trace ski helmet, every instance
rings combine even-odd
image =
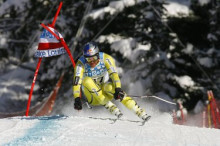
[[[97,45],[95,44],[97,43],[91,42],[90,42],[86,44],[83,49],[83,55],[86,57],[91,57],[97,55],[98,55],[99,51],[99,49]]]

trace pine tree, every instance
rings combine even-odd
[[[212,89],[215,93],[219,94],[219,65],[220,61],[219,42],[219,19],[219,3],[214,1],[202,6],[196,1],[192,2],[191,8],[194,12],[186,17],[167,17],[164,12],[164,3],[160,0],[150,1],[138,1],[133,0],[127,5],[121,1],[113,1],[103,0],[93,1],[89,15],[83,16],[91,1],[69,0],[65,0],[55,27],[62,34],[73,53],[75,60],[82,54],[82,46],[89,41],[96,41],[100,47],[101,50],[115,57],[119,66],[123,68],[122,80],[124,84],[122,87],[129,91],[129,85],[140,81],[145,94],[162,95],[175,99],[182,99],[185,105],[188,109],[192,109],[197,101],[202,99],[207,89]],[[0,21],[1,24],[5,23],[7,27],[0,28],[0,32],[5,35],[8,42],[7,46],[0,47],[0,59],[12,56],[17,57],[22,62],[33,60],[33,53],[37,46],[39,36],[42,29],[39,23],[51,23],[59,2],[51,0],[45,1],[39,1],[31,0],[23,4],[23,10],[13,5],[4,13],[0,17],[4,21]],[[61,90],[62,94],[68,92],[72,87],[72,81],[73,69],[67,56],[59,56],[45,59],[40,67],[43,75],[39,77],[40,86],[39,97],[46,97],[52,89],[63,70],[68,72],[64,79],[65,84]],[[81,36],[76,37],[76,35],[84,16],[85,24]],[[105,12],[97,18],[94,18],[90,15],[105,8]],[[130,46],[121,46],[122,48],[118,48],[117,44],[124,42]],[[181,84],[181,80],[188,80],[189,84],[185,85]],[[108,37],[116,39],[109,42]],[[204,72],[208,75],[213,83],[208,79]],[[206,66],[209,60],[211,66]],[[201,72],[201,67],[205,71]],[[74,40],[78,43],[73,44]]]

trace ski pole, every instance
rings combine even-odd
[[[90,103],[86,102],[85,103],[89,109],[93,109],[92,108],[89,104]]]
[[[165,102],[171,104],[176,105],[176,103],[168,101],[157,96],[139,96],[131,95],[127,95],[133,97],[146,98],[154,98]]]

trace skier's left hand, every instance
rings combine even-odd
[[[115,91],[114,96],[115,100],[120,99],[120,101],[122,101],[125,95],[125,92],[120,88],[115,88]]]

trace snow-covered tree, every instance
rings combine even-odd
[[[214,3],[212,1],[202,4],[197,1],[192,1],[191,6],[191,12],[187,15],[168,16],[165,8],[166,2],[159,0],[152,1],[144,0],[118,0],[113,1],[103,0],[93,1],[69,0],[65,0],[60,14],[57,20],[55,28],[63,35],[72,52],[76,60],[81,54],[82,46],[89,41],[94,41],[98,43],[101,50],[111,55],[116,59],[123,86],[128,94],[144,95],[149,94],[157,95],[164,98],[175,99],[180,99],[184,101],[184,105],[189,109],[193,108],[196,102],[206,96],[206,90],[211,89],[216,93],[219,93],[219,64],[220,60],[219,41],[219,7],[218,2]],[[39,24],[42,23],[48,24],[52,22],[59,1],[47,0],[23,0],[18,2],[8,3],[9,0],[1,1],[0,20],[0,67],[6,69],[8,64],[16,57],[17,63],[33,62],[33,55],[37,48],[39,35],[42,30]],[[38,91],[35,91],[40,100],[48,95],[63,71],[66,72],[63,85],[61,89],[60,96],[66,96],[59,101],[71,98],[73,68],[67,55],[51,58],[47,58],[43,61],[38,79],[40,87]]]

